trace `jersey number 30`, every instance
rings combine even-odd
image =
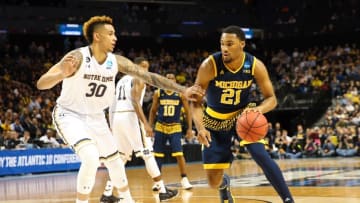
[[[97,97],[102,97],[104,94],[107,88],[107,86],[102,84],[98,85],[95,83],[89,83],[90,91],[84,95],[86,95],[86,97],[90,97],[94,96]]]

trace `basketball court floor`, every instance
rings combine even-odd
[[[360,157],[352,158],[326,158],[291,160],[276,160],[283,171],[286,180],[294,197],[296,203],[360,203]],[[75,203],[76,179],[76,172],[65,172],[63,173],[55,173],[35,175],[31,175],[0,177],[0,203]],[[227,172],[231,177],[232,191],[236,199],[236,203],[281,203],[280,199],[277,195],[253,160],[236,160]],[[180,190],[180,178],[177,166],[173,164],[164,166],[163,171],[163,177],[166,184],[172,188],[179,188],[179,194],[176,198],[169,201],[175,203],[219,203],[218,191],[213,189],[208,188],[204,172],[200,162],[194,162],[187,165],[188,176],[194,187],[191,191]],[[151,179],[147,174],[144,167],[127,167],[127,173],[132,195],[137,202],[148,203],[159,202],[155,193],[151,191],[152,183]],[[91,195],[91,203],[99,202],[99,198],[101,195],[106,181],[107,173],[106,169],[99,169],[97,176],[97,180],[93,191]]]

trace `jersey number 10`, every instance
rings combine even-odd
[[[165,105],[164,108],[163,116],[174,116],[175,114],[175,106],[171,105]]]

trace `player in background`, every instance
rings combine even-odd
[[[202,104],[203,98],[199,97],[197,102],[193,102],[191,106],[194,123],[198,131],[198,139],[201,144],[206,145],[203,149],[203,166],[206,172],[209,186],[219,190],[221,202],[226,202],[231,203],[235,202],[230,190],[230,179],[228,175],[224,173],[224,169],[229,168],[233,160],[233,155],[231,149],[231,140],[232,136],[236,135],[235,126],[236,120],[241,113],[249,111],[258,111],[262,113],[266,113],[274,109],[277,104],[277,100],[266,67],[260,60],[243,50],[245,46],[245,35],[242,29],[237,26],[230,26],[223,29],[220,40],[221,52],[217,52],[211,55],[203,61],[199,68],[194,87],[199,86],[206,91],[206,97],[207,107],[203,111]],[[284,179],[281,171],[275,161],[271,159],[265,149],[263,140],[256,143],[241,141],[246,147],[252,157],[262,169],[265,175],[280,196],[283,202],[288,203],[294,202],[293,198]],[[253,106],[249,98],[251,86],[255,80],[260,89],[264,99],[259,106]]]
[[[157,163],[161,171],[163,161],[166,143],[169,140],[172,152],[171,155],[176,158],[180,172],[182,189],[190,190],[192,187],[187,177],[186,170],[186,162],[183,153],[181,140],[182,136],[182,128],[180,119],[182,106],[184,108],[186,116],[187,125],[186,138],[189,139],[192,137],[192,119],[190,114],[188,101],[181,94],[171,91],[161,89],[157,89],[153,96],[153,100],[149,116],[149,120],[150,126],[155,126],[154,151]],[[176,82],[175,73],[169,72],[164,76]],[[152,187],[154,191],[158,190],[157,184]]]
[[[143,99],[146,89],[146,84],[141,80],[129,75],[125,75],[116,83],[116,95],[112,105],[109,110],[109,114],[110,125],[119,151],[125,164],[127,161],[131,161],[132,155],[134,152],[136,157],[140,157],[144,160],[146,169],[149,175],[153,178],[154,184],[159,185],[159,201],[165,201],[173,198],[178,194],[178,190],[171,190],[166,188],[163,181],[153,153],[151,137],[153,136],[153,129],[149,124],[142,108]],[[111,181],[108,181],[103,194],[100,200],[103,203],[112,203],[114,198],[112,194],[112,186]],[[149,61],[142,57],[138,57],[134,59],[134,63],[142,67],[147,72],[149,68]]]

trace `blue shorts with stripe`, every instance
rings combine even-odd
[[[182,156],[183,154],[183,150],[181,142],[182,134],[182,132],[180,132],[169,134],[164,133],[157,131],[155,131],[155,136],[154,143],[153,147],[155,156],[158,157],[163,157],[165,156],[164,152],[165,154],[166,145],[167,141],[169,141],[171,149],[171,155],[175,157],[176,156]]]
[[[234,134],[229,131],[215,131],[209,130],[211,135],[212,140],[210,144],[210,147],[203,147],[202,156],[203,154],[203,159],[204,169],[224,169],[229,168],[231,163],[233,160],[233,155],[231,149],[232,142],[232,138]]]

